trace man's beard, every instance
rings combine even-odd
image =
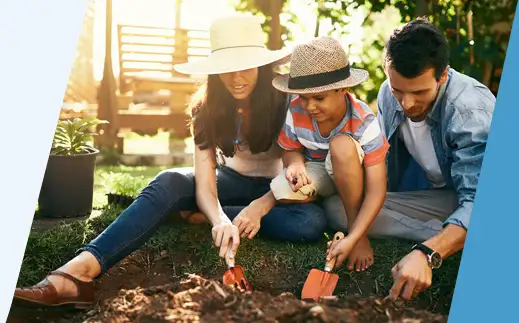
[[[412,116],[407,116],[411,121],[416,122],[420,122],[424,120],[433,108],[436,102],[438,97],[439,91],[440,86],[438,86],[436,90],[435,96],[434,98],[429,105],[419,116],[415,116],[411,117]]]

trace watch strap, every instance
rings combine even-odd
[[[429,256],[432,256],[435,252],[435,251],[428,247],[423,244],[419,243],[421,244],[415,244],[412,248],[412,250],[419,250],[423,252]]]

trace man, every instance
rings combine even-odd
[[[463,248],[468,227],[495,103],[495,98],[489,89],[474,79],[460,73],[449,67],[449,47],[442,33],[432,24],[421,17],[394,31],[387,44],[384,63],[387,79],[381,87],[378,96],[378,117],[382,130],[390,144],[387,160],[388,172],[388,192],[382,209],[368,232],[369,236],[396,237],[419,242],[392,269],[394,282],[389,295],[394,299],[400,297],[408,301],[430,286],[433,270],[439,267],[443,260]],[[340,219],[344,211],[335,196],[324,202],[328,214],[338,214],[334,218]],[[343,229],[347,224],[331,221],[336,229]]]

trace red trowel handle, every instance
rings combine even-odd
[[[332,242],[330,246],[329,251],[331,251],[336,244],[342,239],[344,238],[344,234],[341,232],[337,232],[334,236]],[[334,257],[327,262],[326,261],[324,270],[327,272],[333,271],[337,257]]]

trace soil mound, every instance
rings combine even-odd
[[[293,294],[287,293],[276,296],[257,291],[243,293],[231,287],[225,286],[214,280],[208,280],[196,275],[190,275],[178,283],[146,288],[140,288],[129,290],[121,290],[117,296],[106,300],[91,310],[59,322],[112,323],[134,322],[145,323],[182,322],[300,322],[350,322],[354,323],[395,322],[409,323],[414,322],[433,323],[448,322],[445,316],[405,307],[400,303],[374,298],[355,298],[333,299],[316,302],[297,299]]]

